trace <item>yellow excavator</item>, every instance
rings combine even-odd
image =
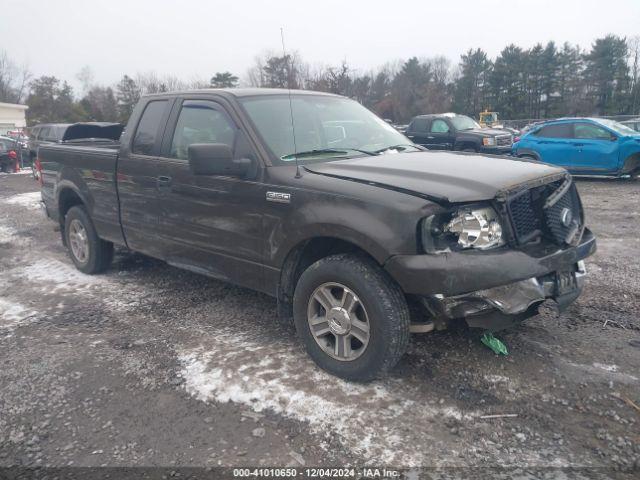
[[[489,109],[484,109],[486,110],[479,114],[479,123],[482,127],[489,128],[502,128],[502,123],[501,125],[498,119],[498,112],[487,111]]]

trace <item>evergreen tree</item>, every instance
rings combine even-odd
[[[458,113],[462,113],[476,117],[480,111],[486,107],[487,87],[488,76],[491,70],[492,64],[487,55],[482,49],[470,49],[467,53],[462,55],[459,66],[460,70],[460,76],[456,83],[454,97],[454,103],[455,109]]]
[[[216,88],[234,88],[238,86],[239,78],[228,71],[223,72],[218,72],[211,78],[210,83],[211,87]]]
[[[586,62],[585,77],[587,84],[587,95],[591,101],[594,114],[609,115],[625,111],[628,98],[628,90],[630,81],[627,60],[627,44],[625,39],[611,34],[595,41],[590,52],[584,58]]]

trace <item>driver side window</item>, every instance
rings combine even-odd
[[[434,120],[431,126],[431,132],[434,133],[448,133],[450,130],[448,125],[445,121],[440,119],[435,119],[437,120]]]
[[[219,109],[213,102],[203,101],[184,101],[176,125],[170,149],[170,157],[184,160],[188,159],[188,148],[191,144],[214,143],[225,144],[233,148],[236,131],[236,127],[224,112]]]
[[[576,123],[574,126],[574,137],[580,139],[589,139],[606,140],[610,140],[612,136],[608,131],[603,128],[599,127],[595,125],[584,123]]]

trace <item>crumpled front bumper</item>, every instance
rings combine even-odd
[[[447,320],[465,318],[469,325],[494,330],[505,328],[536,313],[539,305],[548,300],[552,300],[559,311],[563,310],[580,295],[585,282],[586,270],[583,259],[593,254],[596,249],[595,236],[586,229],[579,245],[564,249],[536,246],[529,250],[512,250],[452,253],[437,255],[422,255],[390,258],[385,267],[407,294],[415,295],[420,298],[432,317]],[[575,283],[571,289],[560,289],[560,272],[571,273]]]
[[[578,246],[563,248],[547,245],[534,245],[526,249],[501,249],[481,251],[468,251],[429,255],[399,255],[391,257],[384,265],[385,270],[392,276],[406,294],[454,296],[509,284],[534,277],[538,278],[553,272],[570,270],[578,262],[592,255],[596,250],[596,239],[590,230],[586,229]]]
[[[585,282],[586,274],[585,262],[581,260],[575,266],[571,273],[575,281],[575,286],[565,293],[559,292],[558,277],[553,273],[540,277],[535,277],[502,286],[450,297],[435,295],[422,298],[424,305],[434,318],[438,318],[446,320],[465,319],[471,327],[480,327],[491,330],[498,330],[531,316],[537,313],[537,308],[544,302],[552,299],[555,308],[560,312],[569,306],[581,293]]]

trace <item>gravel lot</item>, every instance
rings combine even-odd
[[[109,273],[88,277],[74,268],[52,223],[39,211],[37,185],[29,175],[0,175],[0,466],[212,466],[391,465],[395,467],[577,467],[573,475],[589,477],[595,471],[614,478],[640,469],[640,244],[640,182],[579,180],[590,228],[598,235],[599,252],[586,263],[590,274],[584,295],[564,315],[543,314],[500,336],[511,350],[508,357],[498,357],[479,342],[477,335],[464,328],[413,337],[410,350],[388,379],[364,385],[350,384],[324,374],[306,357],[291,327],[277,322],[274,299],[176,269],[140,255],[119,252]],[[518,414],[511,418],[482,419],[490,414]]]

